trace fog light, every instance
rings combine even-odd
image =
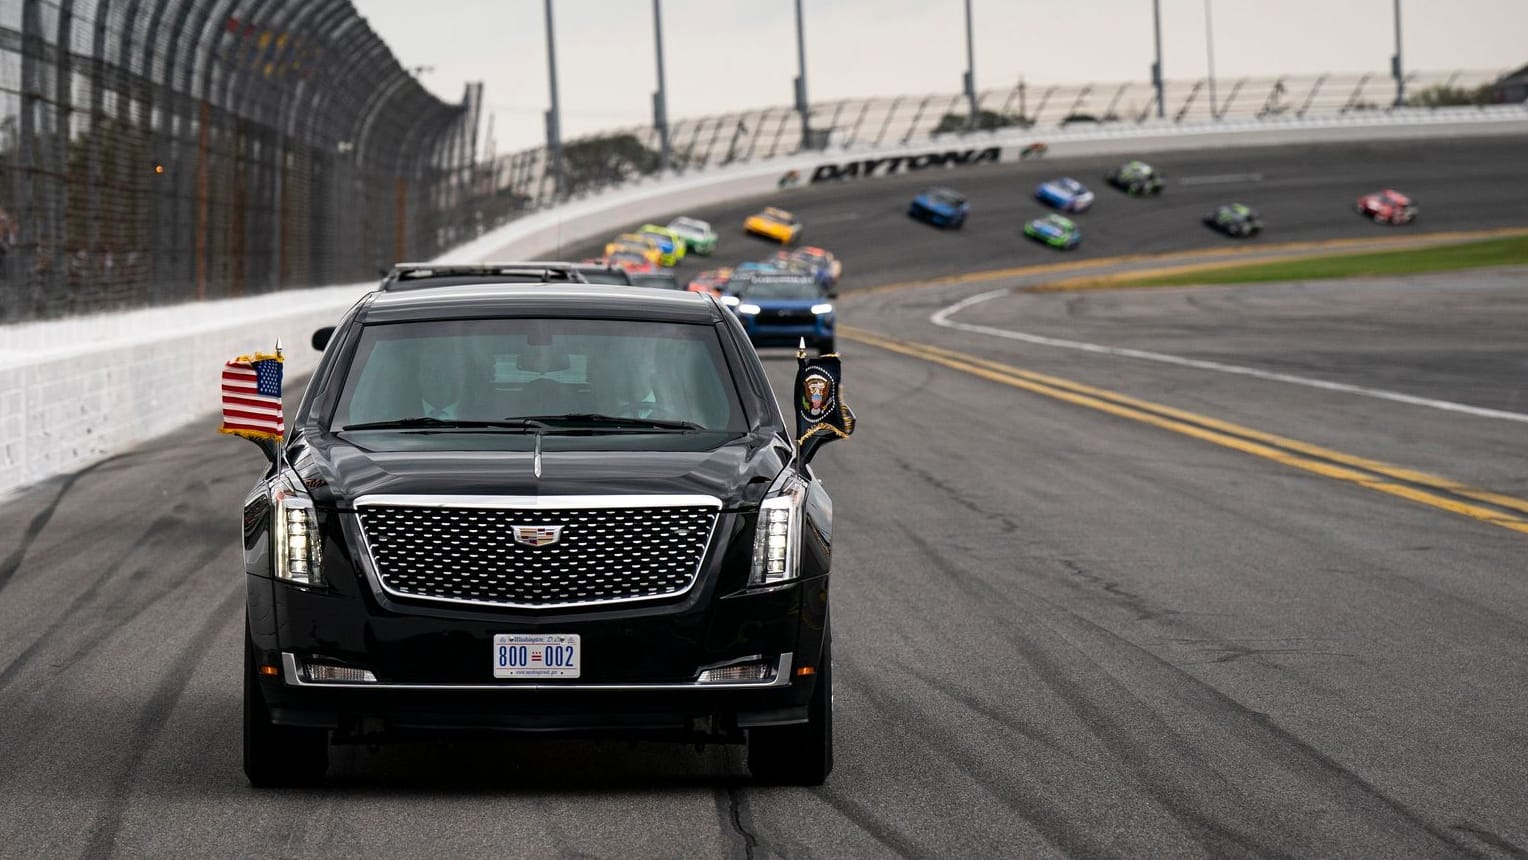
[[[310,682],[325,683],[376,683],[377,679],[372,672],[368,670],[351,667],[319,663],[306,663],[304,667],[305,679]]]
[[[756,661],[725,666],[705,670],[700,674],[697,683],[704,684],[762,682],[773,680],[774,670],[773,663],[766,661]]]

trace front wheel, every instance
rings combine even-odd
[[[801,725],[750,729],[747,754],[749,770],[756,779],[763,782],[785,785],[814,786],[822,785],[833,769],[831,633],[825,641],[816,682],[808,707],[808,723]]]
[[[325,729],[274,725],[256,676],[256,662],[253,646],[246,632],[243,692],[243,767],[251,786],[258,788],[309,785],[321,781],[328,767],[328,733]]]

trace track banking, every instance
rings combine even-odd
[[[884,176],[906,171],[915,171],[929,168],[963,166],[987,163],[998,163],[1001,155],[1001,147],[991,147],[984,149],[972,149],[939,153],[927,153],[911,156],[900,156],[866,159],[837,164],[823,164],[815,168],[810,179],[812,183]]]

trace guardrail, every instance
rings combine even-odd
[[[0,327],[0,498],[17,488],[88,465],[205,414],[212,429],[218,396],[216,368],[231,355],[270,347],[279,336],[287,345],[289,379],[311,370],[319,356],[306,346],[312,329],[332,321],[375,282],[344,286]],[[960,169],[960,165],[1018,160],[1037,137],[1029,131],[1008,129],[953,141],[832,153],[808,152],[764,162],[740,163],[721,169],[647,177],[531,214],[483,234],[438,259],[444,262],[546,257],[571,244],[595,238],[669,213],[757,195],[778,194],[786,201],[793,185],[837,181],[863,181],[906,171]],[[1414,137],[1528,133],[1528,106],[1500,106],[1291,118],[1063,129],[1047,134],[1048,157],[1159,152],[1174,149]]]
[[[461,104],[443,104],[422,87],[346,0],[0,0],[0,323],[199,299],[232,297],[362,277],[400,257],[428,257],[458,242],[470,226],[461,221],[470,184],[481,87],[470,86]],[[491,201],[478,201],[471,211],[491,210]]]

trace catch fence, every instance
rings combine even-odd
[[[811,150],[834,151],[953,142],[977,133],[1032,129],[1038,141],[1057,128],[1165,124],[1284,117],[1316,117],[1395,109],[1395,82],[1387,73],[1165,81],[1159,113],[1155,88],[1148,82],[1066,85],[1024,83],[979,92],[974,120],[965,94],[957,93],[849,100],[811,105],[806,135],[796,108],[781,106],[673,122],[670,129],[674,169],[680,173],[794,155]],[[564,143],[562,187],[554,176],[546,148],[540,147],[500,157],[492,163],[492,185],[513,200],[517,209],[538,208],[659,172],[658,133],[651,125],[609,131]],[[1495,101],[1496,72],[1462,71],[1443,73],[1413,73],[1406,78],[1407,108]]]
[[[0,323],[365,279],[400,258],[429,258],[478,231],[480,219],[493,216],[493,188],[474,206],[474,148],[482,88],[470,85],[461,103],[445,104],[423,88],[346,0],[0,0]]]

